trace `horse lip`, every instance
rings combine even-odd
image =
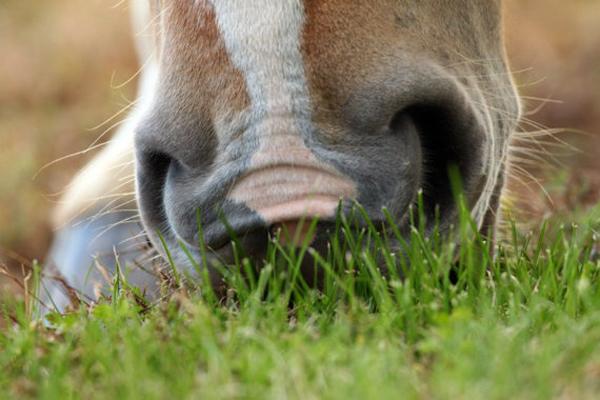
[[[194,234],[195,244],[189,244],[193,249],[197,251],[203,250],[202,247],[212,253],[218,253],[229,246],[233,242],[238,241],[243,242],[248,240],[252,237],[264,236],[266,239],[268,232],[268,227],[261,223],[254,222],[234,227],[229,227],[224,223],[220,222],[216,222],[205,227],[201,233]]]
[[[294,227],[300,230],[301,237],[304,238],[306,234],[311,234],[310,245],[319,238],[331,233],[336,229],[337,223],[334,218],[326,218],[322,219],[316,218],[301,217],[294,219],[288,219],[276,222],[272,224],[256,223],[252,223],[238,226],[234,228],[228,229],[223,225],[214,230],[209,226],[204,232],[208,231],[208,234],[203,233],[203,240],[199,240],[199,234],[195,235],[196,243],[190,246],[197,251],[201,250],[200,242],[210,252],[218,253],[229,246],[236,241],[243,246],[250,241],[255,241],[263,238],[265,243],[274,238],[279,234],[281,239],[284,234],[288,235],[287,239],[284,237],[284,244],[297,244],[292,241],[287,240],[293,237],[295,232],[285,232],[286,228]],[[362,229],[368,229],[370,225],[375,227],[381,233],[381,227],[389,223],[382,219],[373,219],[367,223],[364,221],[351,221],[347,223],[351,228]]]
[[[288,220],[316,217],[330,217],[334,215],[341,200],[357,198],[357,189],[355,183],[342,175],[323,166],[298,163],[298,165],[282,164],[255,166],[239,179],[228,194],[227,198],[235,203],[241,203],[258,214],[267,225]]]
[[[315,222],[309,219],[297,221],[301,224],[306,224],[307,231],[311,233],[310,241],[306,241],[306,236],[298,239],[294,238],[285,238],[282,231],[278,236],[273,230],[290,221],[284,221],[274,225],[267,225],[263,223],[252,222],[232,229],[235,233],[235,240],[224,226],[220,226],[215,230],[214,223],[206,226],[204,232],[208,232],[203,241],[197,240],[193,245],[186,240],[178,239],[188,250],[190,254],[183,254],[179,248],[181,244],[174,246],[174,250],[185,259],[189,259],[190,255],[199,262],[207,262],[208,270],[213,270],[215,264],[223,266],[234,264],[237,256],[249,257],[253,262],[261,263],[266,256],[269,242],[276,238],[283,247],[292,246],[298,248],[302,248],[307,245],[315,249],[320,253],[327,248],[327,244],[337,229],[342,231],[340,240],[344,240],[345,230],[341,221],[333,218],[329,218]],[[362,218],[358,220],[351,219],[347,224],[352,232],[356,232],[374,225],[377,232],[383,233],[382,227],[387,225],[386,219],[376,218],[367,223]],[[197,234],[194,239],[199,239]]]

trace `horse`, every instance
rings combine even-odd
[[[512,79],[504,47],[502,0],[276,0],[132,0],[133,23],[141,67],[139,94],[130,116],[114,137],[72,182],[54,216],[56,234],[42,288],[57,309],[64,309],[70,300],[66,285],[90,299],[97,299],[118,267],[139,257],[144,245],[188,271],[193,268],[189,255],[200,260],[198,219],[207,248],[222,259],[231,259],[230,231],[237,233],[246,249],[260,257],[270,235],[277,229],[293,230],[306,218],[319,218],[317,230],[324,230],[337,212],[348,213],[357,202],[372,221],[383,222],[385,209],[401,227],[409,224],[407,213],[421,195],[425,213],[438,215],[441,228],[446,230],[458,217],[448,172],[450,164],[458,170],[473,220],[482,232],[493,232],[501,217],[499,206],[509,166],[509,143],[521,116],[521,104]],[[157,276],[142,268],[128,276],[130,281],[147,289],[155,288]],[[219,275],[207,264],[212,280]]]

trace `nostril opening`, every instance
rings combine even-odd
[[[142,151],[139,157],[140,166],[144,169],[144,172],[152,174],[155,177],[164,177],[167,172],[169,167],[174,160],[173,158],[166,153],[154,150],[146,150]]]
[[[164,217],[163,193],[168,172],[173,159],[167,154],[159,151],[143,149],[138,151],[137,156],[137,178],[139,195],[138,200],[139,205],[145,212],[146,217],[154,222],[155,227],[159,225]]]
[[[426,216],[434,216],[438,207],[442,216],[454,206],[454,198],[449,173],[450,167],[457,167],[464,184],[470,173],[470,169],[477,157],[477,151],[474,147],[473,138],[473,127],[468,122],[468,118],[459,112],[446,107],[435,105],[416,105],[404,110],[398,118],[394,118],[393,123],[404,125],[407,117],[416,125],[422,147],[424,176],[423,181],[423,198]]]
[[[412,118],[411,114],[405,111],[401,111],[396,114],[392,119],[389,124],[389,129],[393,134],[405,132],[413,128],[415,124]]]

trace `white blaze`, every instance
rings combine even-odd
[[[308,113],[309,103],[301,49],[301,38],[304,22],[304,10],[301,0],[211,0],[216,14],[217,23],[232,63],[241,71],[245,78],[254,113],[260,118],[272,113],[280,116],[299,112]]]
[[[232,63],[243,74],[251,102],[250,110],[251,130],[245,133],[258,141],[259,146],[250,162],[250,174],[243,177],[230,192],[228,197],[253,209],[268,223],[297,219],[302,217],[329,216],[334,215],[341,197],[355,197],[356,186],[332,167],[317,159],[304,142],[300,126],[310,123],[310,103],[301,47],[301,43],[304,24],[303,0],[210,0],[215,11],[218,28]]]

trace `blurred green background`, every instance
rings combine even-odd
[[[123,86],[137,70],[129,29],[128,2],[116,0],[0,0],[0,263],[15,267],[26,260],[43,259],[51,239],[48,217],[62,190],[73,175],[93,154],[87,154],[62,161],[36,174],[47,163],[86,148],[106,127],[93,129],[132,101],[135,93],[135,80]],[[517,194],[515,204],[532,222],[547,214],[595,203],[600,199],[600,59],[600,0],[508,0],[506,4],[506,31],[509,57],[527,110],[537,111],[526,117],[545,127],[568,129],[554,143],[564,140],[583,151],[578,152],[565,146],[548,145],[547,149],[560,155],[562,172],[541,164],[530,166],[530,171],[548,187],[550,197],[522,171],[512,184]],[[534,123],[525,123],[523,130],[535,130]]]

